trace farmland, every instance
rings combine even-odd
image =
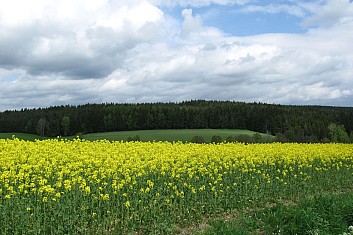
[[[90,141],[99,140],[125,141],[136,136],[138,136],[141,141],[166,141],[175,142],[179,141],[186,142],[190,142],[194,136],[202,136],[207,144],[208,143],[211,142],[212,136],[220,136],[222,140],[227,140],[225,139],[229,136],[237,137],[235,136],[244,135],[253,136],[256,132],[251,131],[247,130],[231,129],[183,129],[179,130],[174,129],[170,130],[146,130],[124,131],[94,133],[92,133],[81,135],[81,139],[92,140]],[[0,133],[0,139],[4,139],[8,138],[10,139],[14,136],[19,139],[28,140],[42,139],[42,137],[33,134],[19,133]],[[261,134],[259,135],[265,140],[267,139],[272,140],[275,138],[271,135]],[[70,136],[64,138],[72,139],[77,136]]]
[[[257,133],[252,131],[247,130],[231,129],[183,129],[181,130],[149,130],[129,131],[111,132],[99,133],[95,133],[84,135],[84,138],[88,140],[98,140],[102,139],[113,140],[126,140],[130,137],[139,136],[141,141],[169,141],[171,142],[176,141],[189,142],[195,136],[202,136],[207,143],[211,142],[212,136],[218,135],[224,140],[229,136],[247,135],[251,136]],[[260,134],[265,138],[273,139],[274,137],[270,135]]]
[[[22,140],[28,140],[35,141],[33,140],[38,139],[40,138],[39,136],[34,134],[20,133],[0,133],[0,139],[10,139],[14,137],[18,138]]]
[[[79,140],[67,141],[56,139],[29,142],[17,139],[2,139],[0,143],[0,196],[2,201],[0,219],[0,225],[3,234],[125,234],[129,233],[150,234],[171,234],[180,233],[208,218],[250,209],[262,208],[285,203],[295,203],[322,195],[351,190],[353,182],[353,146],[349,144],[248,144],[232,143],[210,144],[197,144],[177,142],[114,142],[103,140],[93,141]],[[350,221],[348,216],[344,226],[348,227]],[[340,231],[344,232],[344,228],[336,228]]]

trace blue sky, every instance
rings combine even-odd
[[[353,56],[351,52],[353,37],[353,3],[349,0],[286,0],[146,0],[43,0],[34,2],[20,0],[0,1],[0,110],[44,107],[57,105],[111,102],[177,102],[190,99],[227,100],[287,104],[353,106]]]
[[[232,35],[244,36],[268,33],[304,33],[307,29],[301,25],[302,17],[281,11],[271,13],[256,11],[251,12],[249,8],[255,6],[266,7],[267,5],[271,5],[275,8],[280,6],[279,1],[264,1],[261,1],[255,5],[251,4],[239,5],[224,5],[212,4],[205,6],[192,8],[195,15],[201,16],[205,25],[220,28],[224,33]],[[184,8],[180,6],[176,6],[172,7],[163,7],[164,12],[181,21],[182,17],[181,13]],[[281,2],[289,6],[295,7],[296,5],[288,1],[280,1]],[[308,13],[303,10],[303,13]]]
[[[234,10],[228,9],[220,9],[219,14],[213,17],[206,18],[205,23],[212,26],[221,28],[225,33],[233,35],[242,36],[261,34],[268,33],[301,33],[306,31],[300,25],[300,19],[299,17],[283,13],[282,12],[274,14],[262,13],[257,12],[255,13],[249,13],[237,12],[235,8]]]

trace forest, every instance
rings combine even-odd
[[[283,139],[288,142],[350,142],[353,135],[353,107],[313,106],[281,105],[276,104],[252,103],[229,101],[216,101],[192,100],[182,102],[122,104],[109,103],[99,104],[89,104],[74,106],[56,106],[45,108],[5,111],[0,113],[0,133],[17,132],[28,133],[51,137],[101,132],[136,130],[171,129],[243,129],[275,135],[279,140]]]

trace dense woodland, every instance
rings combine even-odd
[[[352,138],[353,124],[353,107],[303,106],[281,105],[258,103],[250,103],[227,101],[212,101],[197,100],[177,103],[151,103],[129,104],[90,104],[75,106],[59,106],[35,109],[25,109],[13,111],[0,112],[0,132],[20,132],[36,134],[43,136],[63,136],[84,133],[135,130],[160,129],[199,129],[203,128],[224,129],[246,129],[258,132],[273,134],[288,141],[303,142],[334,141],[349,142],[349,133]],[[338,127],[348,135],[338,136],[334,132]]]

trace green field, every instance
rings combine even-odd
[[[149,130],[129,131],[111,132],[99,133],[95,133],[84,135],[83,137],[88,140],[97,140],[101,139],[114,140],[126,140],[131,137],[138,135],[141,141],[180,141],[187,142],[191,140],[195,136],[202,136],[207,143],[211,142],[212,135],[219,135],[224,141],[229,135],[236,136],[242,134],[250,135],[251,136],[257,132],[247,130],[225,129],[183,129],[181,130]],[[263,136],[269,136],[270,139],[274,137],[264,134],[260,134]]]
[[[26,140],[34,141],[35,139],[39,139],[41,138],[37,135],[24,133],[0,133],[0,139],[10,139],[14,137],[12,136],[14,136],[19,139]]]
[[[221,137],[224,141],[229,135],[235,136],[242,135],[249,135],[251,136],[257,132],[247,130],[229,129],[184,129],[180,130],[149,130],[127,131],[92,133],[80,136],[87,140],[100,140],[104,139],[114,141],[128,140],[129,137],[132,138],[138,134],[140,141],[177,141],[188,142],[195,136],[202,136],[207,144],[211,141],[212,136],[217,135]],[[22,133],[0,133],[0,139],[12,138],[13,134],[17,138],[32,141],[36,139],[42,139],[37,135]],[[263,138],[273,139],[274,137],[270,135],[259,133]],[[75,137],[73,136],[68,137],[69,140]]]

